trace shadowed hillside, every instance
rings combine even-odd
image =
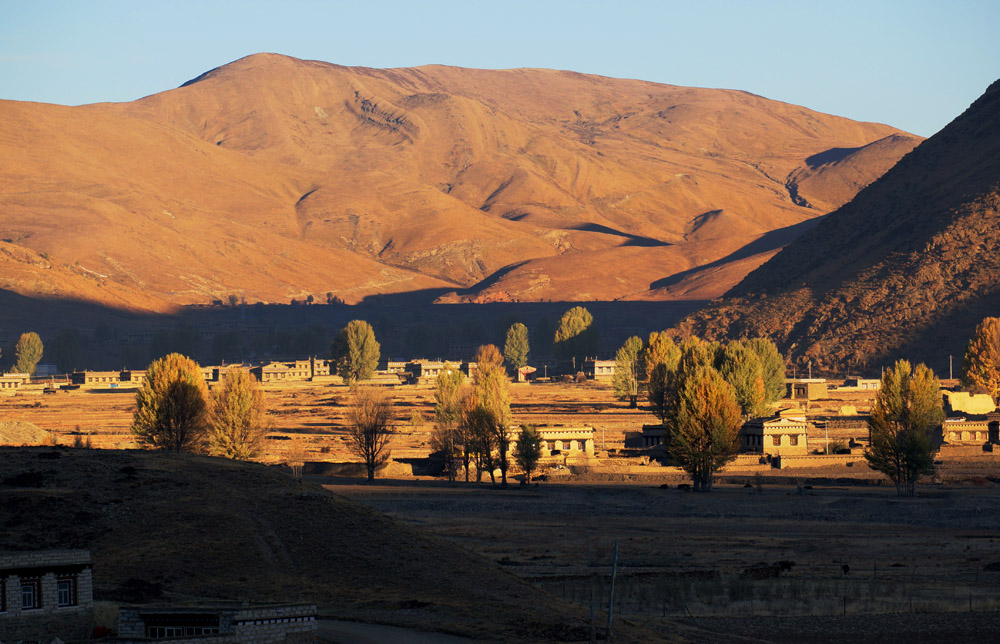
[[[680,329],[712,337],[768,334],[798,361],[812,360],[815,367],[877,369],[879,363],[900,355],[926,361],[940,372],[947,373],[948,355],[960,356],[977,322],[985,315],[995,315],[1000,301],[1000,103],[1000,82],[995,82],[968,110],[937,134],[920,145],[881,178],[753,272],[720,301],[686,319]]]
[[[582,641],[588,638],[584,610],[558,600],[451,542],[423,533],[358,504],[292,478],[280,469],[222,459],[148,452],[126,452],[33,448],[2,448],[0,460],[0,549],[86,548],[92,550],[96,599],[126,602],[184,603],[202,599],[316,602],[322,615],[457,633],[483,641]],[[648,641],[654,634],[623,626],[615,632],[625,641]]]
[[[700,298],[719,294],[774,252],[733,263],[680,293],[655,287],[665,279],[726,258],[772,231],[791,228],[826,212],[882,173],[919,140],[885,125],[860,123],[737,91],[688,88],[539,69],[489,71],[438,66],[385,70],[354,68],[260,53],[210,71],[178,88],[128,103],[68,107],[1,100],[0,171],[0,287],[26,295],[73,296],[121,308],[163,311],[179,304],[207,302],[237,291],[251,301],[283,302],[331,293],[352,303],[372,294],[444,289],[443,301],[512,301]]]

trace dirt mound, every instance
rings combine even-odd
[[[14,446],[23,445],[39,445],[45,443],[50,437],[49,432],[41,429],[32,423],[20,421],[0,421],[0,445],[10,445]]]

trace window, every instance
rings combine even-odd
[[[7,611],[6,602],[6,579],[0,578],[0,613]]]
[[[37,577],[31,578],[21,578],[21,606],[22,610],[41,609],[41,579]]]
[[[789,440],[789,445],[793,446],[797,446],[798,442],[799,436],[795,434],[793,434],[789,436],[790,442]]]
[[[77,605],[77,579],[76,575],[66,575],[57,577],[57,607],[67,607]]]

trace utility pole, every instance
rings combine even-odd
[[[618,554],[618,543],[616,540],[614,547],[613,563],[611,581],[606,629],[605,642],[612,642],[612,616],[616,573]]]
[[[949,354],[949,379],[953,379],[953,356]]]

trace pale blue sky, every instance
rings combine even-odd
[[[252,53],[267,51],[347,65],[394,67],[434,63],[481,68],[543,67],[693,86],[733,88],[859,120],[883,122],[928,137],[960,113],[1000,76],[1000,0],[926,0],[672,1],[502,1],[454,0],[348,2],[291,0],[267,2],[153,0],[0,0],[0,98],[69,104],[131,100],[177,86],[207,70]]]

